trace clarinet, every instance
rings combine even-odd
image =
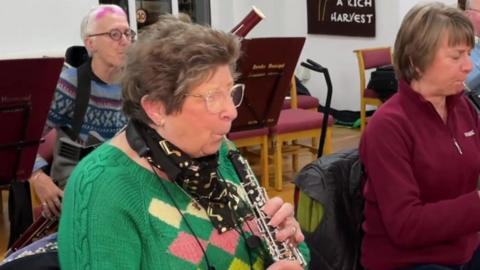
[[[243,187],[247,194],[248,202],[250,205],[263,240],[273,261],[285,260],[298,261],[303,268],[307,264],[303,256],[297,247],[287,241],[280,242],[275,239],[277,229],[268,225],[270,218],[266,216],[262,209],[268,199],[265,189],[259,185],[258,181],[250,167],[247,160],[243,158],[238,150],[230,150],[228,155],[236,171],[240,178]]]

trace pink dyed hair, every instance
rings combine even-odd
[[[118,6],[114,5],[109,5],[107,6],[100,6],[100,8],[96,10],[97,11],[92,14],[96,14],[95,16],[95,20],[101,19],[103,17],[109,14],[115,14],[127,16],[124,10]]]

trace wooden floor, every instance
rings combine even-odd
[[[340,126],[334,126],[332,131],[333,135],[332,143],[334,152],[338,152],[344,150],[357,147],[360,137],[360,131],[357,129],[352,129]],[[0,259],[3,258],[3,254],[5,253],[7,246],[9,230],[8,213],[8,192],[4,191],[0,191],[2,194],[0,217]],[[296,172],[293,172],[288,159],[285,159],[284,166],[284,186],[282,191],[278,192],[272,189],[268,189],[267,191],[270,197],[279,196],[285,201],[292,203],[293,199],[294,184],[292,183]],[[312,155],[306,153],[300,156],[300,168],[309,163],[313,160]],[[254,165],[254,171],[258,172],[258,166]],[[273,172],[273,166],[269,171]],[[269,176],[273,178],[273,175]]]

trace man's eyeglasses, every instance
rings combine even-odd
[[[244,92],[245,86],[244,84],[236,84],[228,92],[222,91],[209,91],[206,95],[198,94],[185,94],[185,96],[190,96],[200,98],[204,98],[208,112],[213,113],[218,113],[225,108],[225,105],[229,98],[231,100],[235,107],[239,107],[243,99]]]
[[[134,30],[130,29],[128,29],[122,32],[121,30],[117,29],[113,29],[108,32],[93,34],[88,35],[88,37],[90,37],[108,35],[112,40],[117,41],[121,40],[122,36],[124,35],[128,40],[133,41],[136,35],[136,33]]]

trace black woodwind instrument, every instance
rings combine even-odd
[[[287,260],[294,261],[298,261],[303,268],[307,264],[299,249],[287,240],[282,242],[276,240],[276,235],[277,229],[270,226],[268,224],[270,220],[262,210],[268,199],[265,189],[259,185],[259,183],[249,165],[247,160],[243,158],[238,150],[230,150],[228,155],[233,164],[236,171],[242,183],[242,185],[247,194],[248,202],[252,209],[258,227],[261,233],[263,241],[269,253],[274,261]]]

